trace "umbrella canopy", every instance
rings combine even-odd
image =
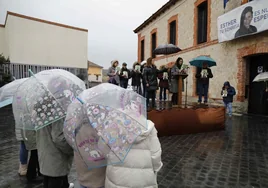
[[[80,155],[90,169],[117,163],[122,163],[136,138],[144,131],[147,130],[147,122],[146,99],[135,92],[127,90],[112,84],[104,83],[84,91],[83,91],[75,101],[69,106],[65,120],[64,133],[67,141]]]
[[[182,50],[178,47],[172,44],[162,44],[164,45],[160,45],[154,50],[154,54],[159,55],[167,55],[179,52],[180,51]]]
[[[216,61],[209,57],[205,56],[200,56],[196,58],[194,58],[194,59],[190,61],[190,65],[202,68],[203,67],[203,63],[207,63],[209,67],[216,66]]]
[[[7,84],[0,88],[0,108],[6,106],[10,104],[12,104],[13,100],[13,97],[18,88],[22,83],[28,79],[29,78],[24,78],[22,79],[18,79],[11,82]]]
[[[69,72],[62,70],[50,70],[46,71],[43,71],[29,78],[20,85],[15,93],[12,105],[13,105],[13,112],[16,123],[17,128],[21,128],[27,130],[37,130],[52,123],[65,117],[68,105],[85,89],[85,85],[83,81],[73,75]]]
[[[264,82],[268,81],[268,72],[264,72],[259,74],[254,78],[253,82]]]

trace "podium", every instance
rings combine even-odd
[[[182,95],[183,81],[187,76],[188,78],[188,74],[184,74],[180,73],[179,75],[178,73],[178,106],[180,107],[182,104]],[[186,84],[186,96],[187,94],[187,82]]]

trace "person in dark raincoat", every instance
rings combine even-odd
[[[232,87],[228,81],[226,81],[223,86],[221,93],[221,96],[222,94],[224,104],[227,110],[228,115],[231,117],[232,115],[232,110],[233,96],[236,95],[236,91],[235,91],[234,87]]]
[[[138,67],[142,67],[141,66],[139,62],[135,62],[133,65],[133,70],[131,72],[132,84],[133,90],[139,94],[142,94],[141,90],[141,86],[142,74],[141,69],[136,68]]]
[[[195,77],[197,78],[198,90],[199,99],[198,97],[198,102],[200,105],[202,101],[202,97],[204,94],[204,104],[207,104],[208,100],[208,95],[209,83],[209,79],[214,77],[211,70],[206,62],[204,62],[203,65],[203,67],[198,69],[196,74]]]
[[[120,76],[119,74],[120,78],[120,86],[123,88],[127,89],[129,78],[131,77],[130,72],[127,68],[127,64],[125,62],[124,64],[123,62],[122,67],[120,71]]]

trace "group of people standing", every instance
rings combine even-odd
[[[124,88],[127,88],[129,79],[133,79],[131,84],[134,91],[144,96],[147,100],[147,105],[149,108],[149,100],[151,99],[152,102],[150,107],[154,108],[155,106],[156,92],[160,87],[159,98],[160,101],[164,101],[169,100],[167,94],[168,90],[172,95],[172,104],[177,106],[178,102],[178,75],[183,71],[183,59],[179,57],[176,62],[171,68],[166,65],[162,65],[159,70],[154,64],[152,58],[148,58],[147,61],[139,62],[134,63],[131,71],[127,68],[127,64],[123,62],[121,70],[119,67],[119,61],[115,60],[111,62],[111,66],[108,70],[108,74],[109,78],[108,82],[113,84],[118,85]]]
[[[149,100],[152,99],[151,107],[154,108],[155,106],[156,92],[160,87],[159,96],[159,101],[165,101],[170,99],[167,95],[167,92],[172,93],[172,97],[171,100],[173,105],[178,105],[178,76],[181,74],[187,74],[187,71],[183,65],[183,59],[179,56],[173,66],[169,67],[166,65],[162,65],[159,69],[153,64],[152,58],[148,58],[147,61],[139,62],[135,62],[131,71],[127,68],[127,64],[123,62],[121,70],[119,67],[119,62],[115,60],[111,62],[111,67],[108,69],[109,83],[119,85],[124,88],[127,88],[129,79],[132,78],[132,86],[134,91],[142,95],[147,98],[147,107],[149,107]],[[209,81],[213,76],[212,72],[207,63],[205,61],[202,67],[198,67],[195,76],[197,80],[198,98],[198,103],[201,104],[202,102],[207,105],[208,101]],[[221,92],[223,99],[224,104],[228,111],[229,116],[233,115],[232,114],[232,107],[233,97],[236,93],[235,94],[235,89],[231,86],[229,82],[225,82]],[[184,91],[184,83],[182,86],[182,91]],[[223,95],[226,91],[227,95]]]

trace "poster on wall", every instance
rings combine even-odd
[[[218,38],[219,42],[222,42],[231,40],[242,37],[259,33],[263,31],[268,30],[268,0],[254,0],[239,7],[229,12],[218,17],[217,25],[218,29]]]

